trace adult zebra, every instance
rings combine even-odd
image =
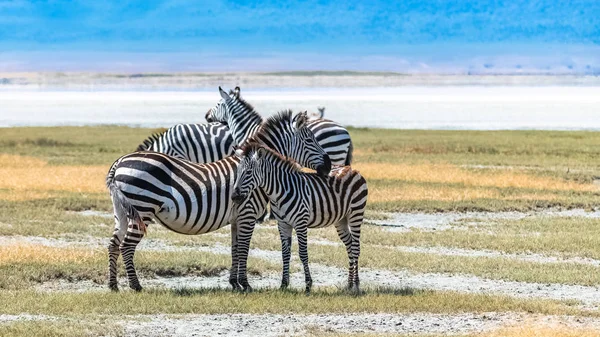
[[[329,175],[325,177],[310,173],[303,172],[295,162],[286,159],[277,153],[258,144],[249,144],[236,153],[241,159],[238,168],[239,172],[232,198],[238,203],[243,203],[247,196],[258,190],[265,191],[272,206],[272,212],[277,220],[281,237],[284,266],[281,287],[286,288],[289,283],[289,265],[292,228],[295,228],[298,240],[300,258],[303,263],[307,293],[311,291],[312,281],[308,265],[307,228],[319,228],[335,225],[340,238],[345,244],[349,260],[348,288],[354,291],[359,291],[358,262],[360,251],[360,232],[367,200],[368,189],[366,181],[359,173],[348,166],[334,168]],[[246,272],[246,265],[248,253],[248,243],[238,242],[238,249],[241,279],[247,281]],[[243,288],[249,286],[242,283]]]
[[[240,93],[240,89],[238,86],[228,94],[219,86],[219,91],[222,98],[217,104],[206,113],[205,117],[208,122],[220,122],[228,125],[233,136],[234,142],[239,146],[243,145],[246,140],[255,132],[263,121],[263,119],[254,109],[251,105],[241,98]],[[321,147],[329,154],[333,165],[351,165],[352,159],[353,145],[348,131],[342,126],[335,122],[324,119],[312,119],[308,122],[308,126],[314,134]]]
[[[221,123],[210,123],[208,124],[178,124],[160,133],[152,135],[139,145],[136,151],[151,151],[163,153],[181,159],[185,159],[197,163],[208,163],[220,160],[234,153],[234,147],[233,138],[229,130],[228,126]]]
[[[198,164],[155,152],[137,152],[120,157],[110,168],[106,180],[114,207],[115,227],[108,249],[109,255],[109,287],[117,291],[117,258],[122,253],[130,287],[139,291],[141,287],[135,271],[133,260],[136,246],[143,237],[150,218],[154,219],[166,227],[178,233],[194,235],[213,231],[232,223],[232,265],[230,281],[234,289],[239,287],[238,280],[237,242],[238,238],[237,225],[253,229],[257,216],[263,214],[267,201],[263,191],[258,190],[238,207],[231,200],[233,185],[237,176],[239,159],[234,155],[210,164]],[[331,169],[331,160],[317,142],[314,135],[308,128],[306,114],[299,114],[293,118],[291,112],[283,112],[271,118],[259,128],[252,140],[272,147],[279,152],[296,159],[305,166],[315,169],[322,175],[326,175]],[[248,280],[240,280],[242,284]]]

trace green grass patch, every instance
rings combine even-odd
[[[578,309],[560,301],[519,299],[506,296],[500,296],[473,294],[463,294],[451,292],[417,291],[409,289],[372,289],[357,297],[335,289],[316,289],[308,296],[300,291],[259,290],[249,294],[238,294],[227,290],[207,289],[190,289],[168,290],[162,289],[138,293],[127,291],[119,293],[104,292],[100,293],[43,293],[31,291],[22,291],[0,292],[0,302],[5,304],[2,312],[9,314],[17,314],[22,313],[56,315],[91,314],[97,315],[106,314],[114,315],[123,314],[184,314],[188,313],[201,314],[244,313],[264,314],[269,313],[278,314],[293,313],[297,314],[366,313],[380,312],[385,313],[430,312],[437,313],[478,312],[525,312],[545,314],[558,314],[598,316],[597,312]]]
[[[30,288],[36,284],[54,280],[65,280],[74,282],[82,280],[90,280],[99,284],[106,284],[108,272],[108,253],[103,250],[93,250],[57,248],[29,245],[31,246],[11,246],[5,247],[0,257],[0,289],[9,290]],[[144,278],[186,276],[215,276],[224,271],[229,269],[231,265],[231,259],[229,255],[190,251],[174,252],[150,251],[137,251],[135,258],[136,269],[141,283],[144,284]],[[281,268],[279,264],[263,260],[251,258],[252,264],[250,272],[254,274],[259,274],[268,271],[279,271]],[[125,277],[125,270],[121,264],[119,270],[120,277]]]
[[[113,322],[108,323],[100,323],[92,319],[87,319],[84,321],[77,319],[70,319],[62,318],[59,320],[40,320],[18,321],[5,324],[0,324],[0,336],[7,337],[55,337],[59,336],[64,337],[75,337],[86,336],[90,337],[101,336],[111,337],[124,336],[124,332],[122,326]]]

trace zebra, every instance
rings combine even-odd
[[[345,245],[349,259],[348,288],[355,292],[359,292],[358,260],[360,253],[360,234],[368,193],[367,181],[357,171],[348,166],[335,168],[325,177],[310,173],[303,172],[298,164],[259,144],[250,143],[242,149],[235,151],[241,160],[238,166],[238,175],[232,197],[235,203],[243,203],[247,196],[257,190],[263,190],[267,195],[272,206],[272,212],[277,220],[282,244],[283,270],[281,288],[286,288],[289,284],[289,266],[292,229],[296,231],[299,247],[299,255],[304,268],[306,288],[306,293],[310,293],[312,282],[308,264],[307,241],[307,228],[319,228],[335,225],[338,235]],[[247,281],[245,274],[248,252],[248,242],[239,241],[238,246],[238,258],[240,279]],[[245,229],[239,225],[238,231]]]
[[[210,123],[208,124],[178,124],[160,133],[154,134],[145,140],[137,147],[136,151],[151,151],[163,153],[181,159],[185,159],[197,163],[208,163],[217,161],[233,154],[234,150],[233,138],[226,124],[220,123]]]
[[[263,213],[267,201],[265,193],[258,190],[242,203],[234,204],[231,199],[234,183],[238,173],[239,158],[234,155],[212,163],[200,164],[156,152],[144,151],[125,155],[115,161],[108,172],[106,181],[114,208],[115,226],[108,248],[109,256],[109,289],[118,290],[117,279],[117,259],[122,253],[130,288],[139,292],[142,288],[136,274],[133,258],[136,247],[143,237],[152,219],[169,229],[178,233],[193,235],[211,232],[232,223],[232,262],[230,282],[234,289],[239,289],[239,284],[246,284],[247,280],[238,280],[237,243],[239,232],[236,227],[253,228],[257,217]],[[282,112],[271,118],[261,126],[251,141],[270,145],[276,150],[298,160],[305,166],[317,170],[318,174],[325,176],[331,169],[331,160],[317,142],[314,135],[308,128],[306,114],[299,114],[292,118],[291,112]]]
[[[219,91],[222,99],[218,102],[216,106],[208,110],[205,116],[207,122],[220,122],[228,125],[233,136],[235,143],[239,146],[243,145],[246,139],[250,137],[260,125],[263,119],[254,109],[250,104],[243,100],[240,94],[241,88],[237,87],[228,94],[219,86]],[[309,130],[311,129],[320,145],[329,155],[333,165],[350,165],[352,161],[353,145],[347,129],[335,122],[324,119],[311,119],[308,123]]]
[[[325,107],[317,107],[318,112],[312,112],[309,117],[312,119],[324,119]]]

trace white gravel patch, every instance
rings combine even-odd
[[[20,314],[18,315],[0,314],[0,324],[5,323],[10,323],[18,321],[22,321],[43,320],[56,320],[56,318],[51,316],[42,315]]]
[[[75,238],[64,237],[58,238],[49,238],[37,236],[24,236],[17,235],[13,236],[0,236],[0,246],[23,244],[41,245],[42,246],[62,248],[72,247],[79,248],[91,248],[106,247],[108,246],[109,238],[103,239],[90,236],[78,236]]]
[[[469,228],[456,222],[472,219],[487,220],[491,221],[498,220],[517,220],[529,217],[571,217],[600,218],[600,211],[589,212],[582,209],[573,209],[571,210],[549,210],[525,212],[472,212],[458,213],[454,212],[440,213],[382,213],[390,219],[382,220],[368,220],[369,222],[377,225],[389,227],[389,231],[402,232],[409,231],[413,229],[428,231],[455,229],[464,229]]]
[[[109,212],[98,211],[94,210],[86,210],[82,211],[76,212],[71,212],[78,215],[87,216],[96,216],[100,217],[113,219],[114,218],[114,214]]]
[[[391,247],[400,251],[412,253],[421,253],[454,256],[475,257],[504,258],[528,262],[541,263],[562,263],[583,264],[595,266],[600,266],[600,260],[588,258],[572,257],[574,258],[564,258],[557,256],[552,256],[532,253],[524,254],[516,254],[490,250],[474,250],[457,248],[439,247],[420,247],[400,246],[398,247]],[[391,246],[385,246],[387,249]]]
[[[506,253],[501,251],[487,250],[477,250],[446,247],[433,247],[411,246],[387,246],[371,245],[371,247],[379,247],[389,249],[395,249],[403,252],[412,253],[419,253],[452,256],[477,257],[498,258],[503,258],[536,263],[561,263],[584,264],[594,266],[600,266],[600,260],[590,258],[553,256],[551,255],[531,253]],[[330,246],[339,246],[344,245],[340,242],[336,242],[323,239],[309,241],[310,244]],[[555,253],[558,255],[561,253]]]
[[[391,333],[404,334],[408,333],[423,334],[460,334],[485,331],[516,321],[520,316],[512,313],[456,314],[448,315],[424,313],[411,313],[409,314],[337,314],[289,315],[267,314],[262,315],[242,314],[192,315],[171,316],[161,315],[152,316],[148,321],[146,314],[143,320],[122,322],[126,328],[125,333],[140,336],[209,336],[224,335],[247,336],[295,336],[321,332],[336,333]]]
[[[600,322],[598,318],[571,316],[558,316],[532,315],[521,313],[499,313],[493,312],[477,313],[438,314],[417,312],[389,314],[382,313],[327,314],[195,314],[124,315],[103,316],[106,324],[123,326],[125,335],[146,336],[213,336],[217,335],[254,336],[300,336],[327,333],[350,334],[361,333],[384,334],[439,334],[450,335],[486,332],[504,327],[528,325],[526,326],[599,329]],[[0,324],[8,324],[21,321],[54,321],[71,320],[73,318],[54,316],[21,314],[19,315],[0,315]]]

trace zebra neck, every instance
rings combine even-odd
[[[254,120],[238,121],[234,121],[229,123],[231,132],[235,142],[239,145],[243,144],[258,131],[262,121],[262,118],[260,121]]]
[[[299,196],[299,195],[303,186],[302,172],[299,172],[292,168],[287,166],[283,166],[279,163],[268,163],[265,167],[264,173],[263,186],[261,186],[263,190],[268,196],[271,201],[277,204],[279,200],[285,199],[291,192]]]
[[[290,153],[289,149],[291,148],[290,141],[289,137],[284,137],[279,133],[276,135],[270,132],[262,132],[256,134],[252,137],[252,141],[255,141],[260,144],[264,146],[277,152],[283,156],[286,157],[299,158],[293,156],[293,153]]]

